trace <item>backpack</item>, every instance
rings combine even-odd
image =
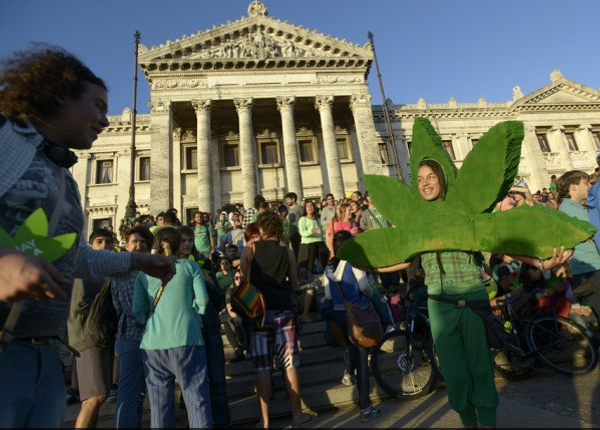
[[[117,313],[113,303],[111,291],[111,284],[110,280],[106,280],[100,291],[95,297],[91,305],[89,314],[84,324],[84,329],[85,335],[91,339],[98,348],[105,348],[111,345],[115,337],[117,329]]]

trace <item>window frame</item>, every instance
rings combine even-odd
[[[336,142],[338,153],[338,159],[341,161],[353,161],[352,156],[352,152],[350,146],[350,136],[346,135],[336,135]],[[340,151],[340,147],[344,147],[345,157],[343,157]]]
[[[138,180],[139,182],[143,182],[150,181],[151,179],[151,158],[152,157],[144,155],[146,156],[140,156],[138,159]],[[144,163],[147,159],[147,178],[143,178],[141,173],[145,170]]]
[[[548,153],[552,152],[549,143],[547,136],[545,133],[536,133],[536,135],[540,149],[542,153]]]
[[[309,137],[305,137],[297,138],[298,151],[299,155],[299,160],[301,164],[310,164],[318,162],[318,149],[315,137]],[[308,160],[307,159],[303,160],[302,143],[306,143],[310,150],[312,159]]]
[[[115,183],[114,172],[115,174],[115,164],[114,159],[101,158],[96,160],[96,167],[95,184],[100,185],[106,185]],[[101,175],[103,175],[104,169],[103,163],[110,163],[110,176],[109,180],[105,181],[101,181]]]
[[[575,135],[573,132],[566,132],[564,134],[567,145],[567,149],[571,152],[575,152],[579,151],[579,149]]]
[[[198,149],[196,144],[182,144],[182,170],[187,171],[194,172],[192,171],[197,171],[198,153]],[[196,154],[196,162],[194,166],[192,162],[193,160],[192,154],[194,151]]]
[[[444,148],[444,149],[450,156],[453,161],[457,160],[455,151],[453,145],[453,140],[451,139],[442,139],[442,144]]]
[[[257,140],[257,148],[258,160],[259,166],[272,167],[281,165],[281,151],[278,139],[269,138],[271,139],[263,139]],[[263,149],[267,146],[271,146],[275,149],[274,154],[277,159],[272,162],[267,162],[263,159],[266,154],[263,154]]]
[[[221,160],[221,164],[222,168],[229,169],[241,168],[240,146],[239,141],[221,141],[219,143]],[[233,152],[233,157],[238,164],[228,165],[227,160],[227,150],[232,148]]]

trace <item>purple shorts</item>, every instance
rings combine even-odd
[[[258,372],[265,371],[271,371],[273,367],[274,350],[276,351],[279,361],[284,369],[298,367],[300,363],[298,346],[294,320],[294,315],[292,311],[267,311],[265,326],[265,331],[255,331],[252,335],[252,345],[251,343],[253,365],[254,371]]]

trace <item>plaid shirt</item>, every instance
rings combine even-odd
[[[59,195],[61,168],[47,158],[43,150],[43,137],[31,124],[21,127],[8,120],[0,129],[0,227],[12,236],[35,209],[42,208],[48,218],[55,211]],[[51,264],[72,283],[74,277],[90,279],[101,279],[112,274],[128,270],[131,264],[131,256],[124,253],[117,253],[109,251],[94,251],[81,236],[84,223],[84,217],[77,185],[70,172],[65,170],[65,194],[55,236],[73,232],[77,233],[79,239],[66,254]],[[22,301],[23,309],[14,334],[15,338],[59,335],[65,331],[71,294],[71,284],[67,289],[68,297],[66,301],[50,300],[46,302]],[[8,306],[0,303],[3,308]]]
[[[472,254],[466,252],[456,251],[439,252],[441,265],[445,273],[441,273],[440,266],[437,260],[436,252],[425,253],[421,255],[421,261],[423,268],[427,274],[428,294],[461,295],[465,293],[477,291],[484,288],[481,278],[481,268],[476,265]]]
[[[242,228],[245,229],[248,224],[252,222],[254,218],[258,211],[256,208],[250,208],[244,213],[243,218]]]
[[[113,300],[113,304],[117,312],[118,320],[117,332],[115,338],[120,339],[141,340],[144,332],[144,326],[139,324],[133,313],[133,299],[135,280],[140,272],[135,271],[127,273],[116,275],[111,278],[111,291]]]

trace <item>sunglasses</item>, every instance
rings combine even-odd
[[[235,275],[234,280],[241,280],[241,276],[236,276]]]

